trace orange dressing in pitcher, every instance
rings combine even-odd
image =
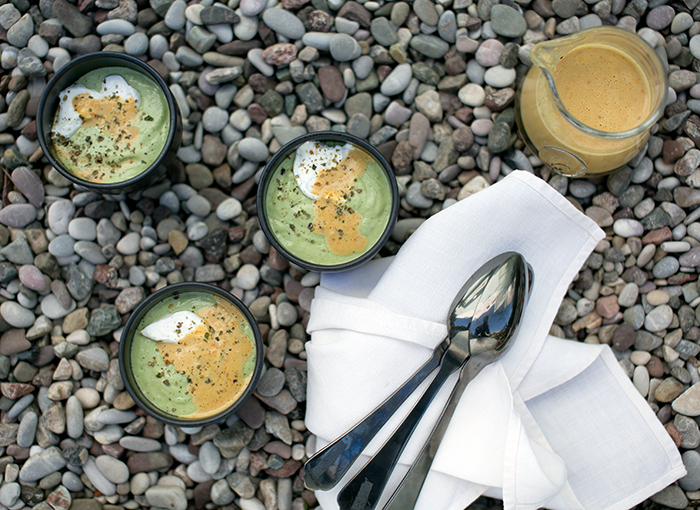
[[[614,27],[596,27],[561,39],[537,43],[531,51],[532,65],[520,85],[516,105],[516,120],[524,139],[533,152],[548,166],[559,173],[576,177],[608,173],[628,163],[644,146],[650,135],[650,120],[656,120],[663,112],[666,90],[665,74],[660,61],[651,48],[638,36]]]
[[[641,124],[648,117],[650,108],[650,94],[649,85],[641,69],[628,57],[613,48],[594,45],[583,45],[564,55],[557,65],[554,74],[554,80],[562,103],[572,116],[588,127],[607,132],[618,132],[630,130]]]

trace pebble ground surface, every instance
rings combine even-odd
[[[0,150],[4,184],[0,221],[0,508],[53,510],[184,509],[299,510],[318,507],[312,492],[303,489],[300,471],[314,440],[304,425],[306,390],[305,324],[319,275],[292,266],[270,246],[259,227],[255,207],[256,180],[266,161],[286,142],[304,133],[332,129],[369,139],[391,162],[402,193],[399,220],[382,254],[391,255],[426,218],[492,184],[516,168],[539,175],[608,233],[585,264],[563,302],[551,331],[576,341],[611,344],[620,363],[680,449],[689,474],[638,507],[680,509],[700,506],[700,288],[700,0],[362,0],[231,0],[226,4],[176,0],[0,0]],[[536,43],[600,25],[613,25],[639,34],[661,58],[669,76],[668,106],[643,152],[618,173],[589,180],[571,180],[551,172],[527,151],[515,129],[513,108],[516,83],[530,65],[529,50]],[[190,280],[213,283],[241,296],[259,322],[264,338],[266,371],[255,394],[230,422],[198,429],[175,429],[145,416],[125,391],[117,363],[118,340],[127,316],[147,295],[168,284]],[[37,142],[35,118],[39,97],[53,73],[79,55],[102,50],[124,52],[148,62],[167,81],[184,119],[184,142],[164,182],[116,199],[76,188],[47,164]],[[499,508],[500,502],[480,498],[472,508]]]

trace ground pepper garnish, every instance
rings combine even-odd
[[[131,144],[139,138],[139,130],[135,125],[141,115],[136,102],[133,98],[124,99],[116,95],[100,98],[94,98],[87,94],[80,94],[73,97],[73,106],[80,116],[84,127],[96,127],[109,136],[115,142],[112,147],[113,151],[108,150],[94,161],[90,155],[85,150],[93,145],[90,137],[81,140],[75,137],[68,138],[52,133],[52,139],[54,143],[54,149],[72,162],[77,168],[89,166],[89,177],[98,181],[120,169],[124,162],[131,164],[135,150]],[[100,142],[104,140],[104,136],[100,136],[96,139]]]

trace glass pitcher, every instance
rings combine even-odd
[[[593,176],[608,173],[624,165],[638,153],[648,140],[651,128],[663,113],[666,101],[667,79],[662,63],[649,45],[635,34],[613,27],[598,27],[582,31],[574,35],[536,44],[530,54],[533,65],[521,83],[516,104],[516,119],[521,135],[534,154],[554,171],[570,177]],[[621,80],[634,78],[634,87],[629,86],[631,82],[616,82],[618,75]]]

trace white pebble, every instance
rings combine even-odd
[[[242,213],[242,205],[236,198],[230,197],[220,203],[216,210],[216,214],[219,219],[223,221],[227,221],[232,219],[236,217]]]

